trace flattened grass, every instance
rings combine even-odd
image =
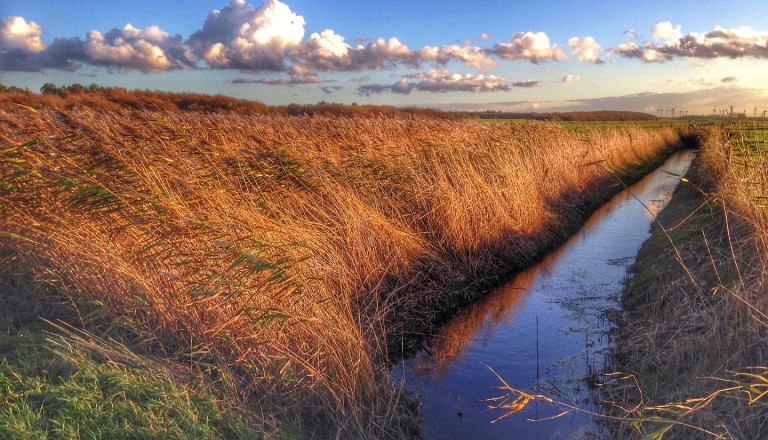
[[[542,123],[508,125],[414,117],[300,117],[215,113],[140,111],[102,111],[76,107],[64,110],[19,108],[12,112],[0,111],[0,231],[3,243],[22,265],[33,269],[35,281],[52,285],[58,292],[101,304],[144,341],[151,341],[173,356],[192,358],[196,363],[228,364],[238,391],[260,413],[297,423],[307,436],[352,438],[401,437],[414,426],[413,409],[388,379],[389,359],[418,334],[429,332],[456,308],[473,300],[508,271],[523,268],[564,238],[601,200],[618,191],[613,171],[644,168],[679,146],[682,133],[669,128],[608,127],[577,134],[554,125]]]

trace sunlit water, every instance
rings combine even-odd
[[[679,181],[678,175],[684,175],[696,153],[686,151],[675,154],[658,169],[599,209],[576,235],[538,265],[520,274],[448,323],[425,349],[392,371],[393,379],[403,381],[420,395],[424,432],[426,439],[563,439],[579,437],[597,430],[593,415],[575,412],[544,421],[563,412],[563,408],[544,403],[532,403],[521,412],[491,423],[506,413],[502,409],[488,409],[495,402],[487,400],[506,394],[498,388],[500,382],[488,367],[492,368],[511,386],[529,393],[540,393],[589,411],[598,411],[599,392],[589,387],[587,378],[602,369],[609,342],[609,324],[604,318],[604,311],[617,308],[623,281],[643,241],[649,237],[650,222],[670,198]]]

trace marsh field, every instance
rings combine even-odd
[[[420,436],[418,397],[389,376],[393,363],[414,353],[449,318],[565,241],[604,202],[680,148],[700,147],[700,156],[676,197],[682,197],[643,249],[616,321],[615,376],[606,371],[604,387],[614,408],[602,416],[616,438],[758,437],[768,431],[763,398],[768,389],[765,339],[768,173],[759,123],[657,124],[616,123],[572,126],[545,122],[493,123],[430,111],[343,107],[259,109],[234,100],[165,94],[37,95],[6,90],[0,96],[0,434],[8,438],[404,438]]]

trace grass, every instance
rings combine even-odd
[[[768,194],[766,146],[751,127],[729,124],[710,126],[704,134],[700,157],[689,178],[660,216],[652,237],[641,249],[632,279],[622,302],[626,315],[619,323],[619,336],[615,347],[616,369],[631,374],[631,383],[619,382],[610,387],[612,398],[622,410],[616,411],[623,421],[612,425],[616,438],[763,438],[768,432],[765,392],[768,379],[765,367],[768,356],[764,333],[768,330],[766,279],[768,258],[768,218],[765,201]]]
[[[133,342],[152,352],[195,365],[228,365],[224,376],[233,378],[235,392],[267,426],[272,419],[296,426],[306,438],[398,438],[414,434],[415,409],[398,384],[388,383],[389,360],[420,345],[418,339],[511,271],[527,266],[565,238],[602,201],[620,189],[611,170],[634,171],[624,176],[630,179],[680,145],[682,132],[671,128],[608,127],[577,133],[546,123],[502,124],[445,120],[426,116],[380,117],[299,116],[133,110],[108,111],[85,107],[49,108],[22,104],[0,113],[0,245],[30,274],[33,285],[44,285],[76,304],[96,303],[133,335]]]
[[[4,258],[0,294],[0,437],[6,439],[83,439],[87,438],[116,439],[140,438],[147,439],[264,439],[272,437],[249,417],[233,408],[231,402],[224,402],[222,388],[194,370],[132,348],[114,339],[104,339],[83,329],[76,329],[67,322],[80,322],[75,309],[58,299],[56,294],[37,286],[23,284],[16,267],[13,258]],[[102,334],[120,337],[112,321],[113,330],[100,329]],[[108,322],[103,317],[99,320],[102,327]],[[91,321],[91,327],[96,330],[96,321]]]

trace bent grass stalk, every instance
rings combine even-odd
[[[620,340],[617,344],[638,344],[623,352],[631,356],[625,365],[642,365],[658,347],[653,341],[667,332],[677,335],[671,340],[666,338],[665,359],[647,364],[655,370],[638,366],[640,376],[615,372],[606,376],[615,378],[602,386],[621,398],[604,402],[620,416],[590,412],[555,400],[547,396],[529,394],[512,388],[494,371],[504,390],[513,394],[491,399],[489,408],[508,411],[494,422],[520,411],[532,402],[539,401],[565,408],[565,412],[585,412],[604,420],[611,420],[631,426],[636,438],[659,439],[670,437],[754,438],[764,435],[767,414],[759,409],[768,405],[768,366],[753,366],[752,361],[765,362],[766,354],[755,341],[760,342],[768,326],[765,290],[766,244],[766,216],[759,203],[768,187],[752,184],[754,178],[768,171],[758,154],[745,159],[743,137],[736,146],[728,144],[716,127],[710,127],[702,145],[702,164],[706,167],[704,183],[715,188],[707,191],[689,182],[684,182],[704,200],[691,205],[691,211],[667,228],[657,217],[656,222],[668,246],[674,247],[674,258],[689,281],[687,295],[696,301],[678,299],[666,310],[649,299],[651,307],[641,314],[643,320],[651,319],[651,331],[633,327],[630,331],[637,334]],[[709,316],[717,317],[710,331],[703,333],[701,343],[709,346],[709,351],[693,352],[686,345],[675,351],[674,338],[700,340],[690,329],[701,332],[701,324]],[[697,225],[720,212],[722,217],[723,233],[701,229],[673,238],[671,234],[684,234],[689,222]],[[672,375],[675,383],[685,384],[686,394],[703,396],[669,400],[677,386],[658,382],[653,370]],[[690,242],[700,236],[705,259],[691,253]],[[662,289],[661,296],[674,294],[667,286],[642,285],[641,289]],[[652,395],[652,401],[669,401],[662,404],[649,402],[644,389]],[[699,287],[709,286],[710,296],[704,295]],[[627,396],[636,396],[637,402],[631,405]],[[731,367],[722,371],[722,365]]]
[[[14,250],[43,280],[72,295],[98,301],[124,318],[146,341],[154,341],[195,359],[228,360],[243,377],[241,392],[277,418],[302,418],[304,426],[335,426],[341,437],[375,437],[390,426],[403,396],[386,379],[390,344],[414,329],[403,327],[403,316],[416,323],[433,323],[456,298],[445,295],[452,290],[470,296],[467,286],[493,279],[502,268],[500,261],[520,261],[541,250],[541,238],[560,226],[562,213],[584,205],[590,193],[610,179],[610,173],[584,164],[606,159],[613,169],[624,169],[657,156],[681,139],[673,129],[607,127],[576,133],[548,124],[507,125],[425,118],[268,116],[225,113],[96,110],[84,108],[31,110],[21,107],[14,111],[0,111],[0,226],[2,245]],[[593,145],[605,145],[600,157]]]

